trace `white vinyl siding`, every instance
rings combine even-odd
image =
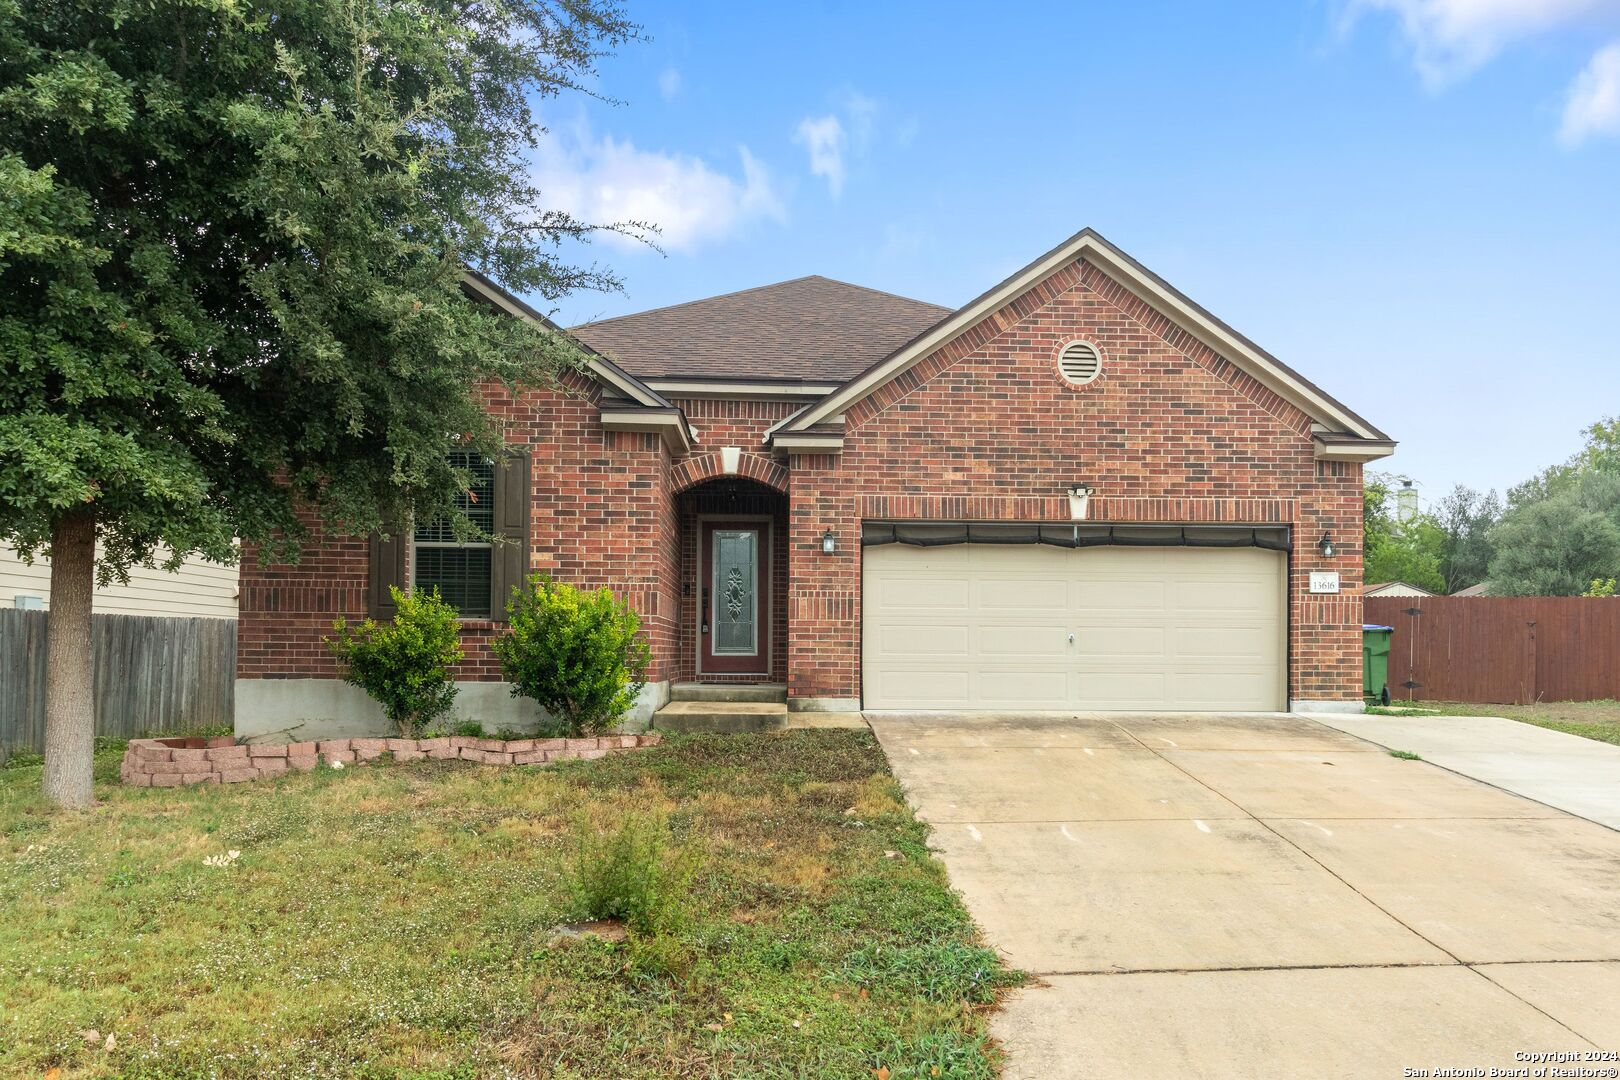
[[[237,618],[238,568],[191,558],[172,574],[159,568],[136,567],[131,569],[129,585],[114,584],[94,589],[93,609],[97,614]],[[0,545],[0,608],[15,608],[17,595],[41,597],[47,610],[50,605],[50,561],[38,557],[31,566],[25,564],[8,545]]]
[[[891,543],[863,550],[863,703],[869,709],[1272,711],[1286,708],[1286,554],[1258,548],[1062,548],[1039,545],[965,544],[930,548]]]

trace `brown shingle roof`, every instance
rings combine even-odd
[[[817,276],[807,277],[578,326],[570,332],[639,378],[774,378],[840,382],[864,370],[950,314],[950,309]]]

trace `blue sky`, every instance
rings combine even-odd
[[[595,221],[642,216],[663,225],[662,254],[606,238],[579,254],[617,269],[627,292],[571,296],[556,312],[567,325],[814,273],[949,305],[960,304],[1088,224],[1401,441],[1387,467],[1416,476],[1430,499],[1457,483],[1502,488],[1575,451],[1581,427],[1620,407],[1620,34],[1620,0],[1245,0],[1244,4],[631,4],[650,37],[603,63],[599,87],[617,106],[575,97],[545,103],[546,138],[534,168],[552,200]]]

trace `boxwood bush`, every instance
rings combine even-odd
[[[450,669],[463,659],[456,609],[441,599],[437,590],[405,592],[389,587],[398,610],[392,621],[380,623],[369,618],[354,628],[341,619],[334,623],[335,635],[324,639],[344,670],[344,681],[360,688],[377,701],[402,738],[415,737],[451,710],[457,691]]]
[[[606,588],[586,592],[543,575],[531,576],[528,589],[517,592],[508,603],[509,627],[492,645],[515,696],[529,697],[550,713],[563,734],[578,735],[610,729],[634,703],[644,685],[651,650],[639,634],[639,619],[632,608]]]

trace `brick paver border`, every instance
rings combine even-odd
[[[119,771],[122,782],[135,786],[166,787],[205,783],[235,783],[277,776],[290,771],[310,771],[323,761],[329,765],[378,761],[386,755],[398,762],[429,759],[462,760],[489,765],[539,765],[562,760],[601,758],[610,753],[655,745],[663,738],[657,733],[570,738],[543,738],[508,740],[462,736],[417,739],[357,738],[274,744],[238,743],[235,737],[131,739]]]

